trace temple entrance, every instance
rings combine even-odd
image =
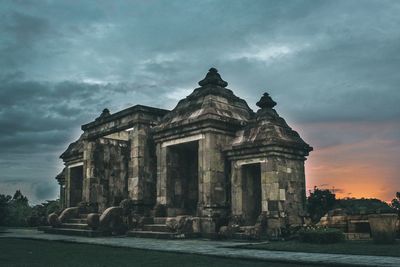
[[[197,211],[198,195],[198,141],[169,146],[168,148],[167,157],[167,174],[169,197],[169,205],[173,210],[176,215],[183,214],[192,215],[196,215]]]
[[[73,167],[69,169],[70,173],[70,206],[73,207],[78,205],[78,203],[82,201],[82,197],[83,177],[83,166],[76,166],[78,167]]]
[[[259,163],[254,164],[247,164],[242,166],[243,188],[243,213],[246,225],[255,225],[256,221],[262,210],[261,207],[261,202],[262,198],[261,193],[261,167]]]

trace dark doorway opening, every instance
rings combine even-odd
[[[167,166],[167,171],[168,187],[170,198],[170,205],[174,208],[177,215],[179,214],[196,215],[197,211],[198,195],[198,141],[195,141],[172,146],[168,147]]]
[[[70,206],[73,207],[78,205],[78,203],[82,201],[82,197],[83,179],[83,166],[76,166],[78,167],[74,167],[70,168]]]
[[[243,188],[243,193],[244,217],[246,225],[254,225],[257,219],[261,212],[261,167],[259,162],[255,164],[247,164],[242,166]]]

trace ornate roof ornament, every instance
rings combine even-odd
[[[261,98],[256,104],[256,105],[262,109],[272,109],[277,103],[273,100],[272,99],[269,95],[269,94],[265,92]]]
[[[104,108],[100,116],[106,116],[110,115],[110,113],[109,109],[105,108],[105,110]]]
[[[216,68],[210,68],[209,71],[204,79],[198,82],[199,85],[203,87],[209,85],[213,85],[222,87],[226,87],[228,84],[226,81],[222,80],[222,79]]]
[[[96,120],[102,119],[106,117],[110,116],[110,112],[109,109],[105,108],[97,119],[96,117]]]

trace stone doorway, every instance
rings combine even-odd
[[[83,166],[78,166],[70,168],[70,206],[73,207],[78,205],[78,203],[82,201],[82,197],[83,179]]]
[[[243,189],[243,215],[246,225],[254,225],[258,217],[261,213],[262,209],[261,205],[262,201],[261,191],[261,166],[259,162],[254,164],[250,164],[242,165],[242,171],[243,183],[242,181]]]
[[[167,152],[167,180],[168,185],[167,189],[169,192],[170,199],[169,204],[169,215],[178,215],[182,214],[189,215],[197,215],[198,193],[198,141],[191,142],[169,146]]]

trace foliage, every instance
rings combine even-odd
[[[60,209],[60,205],[59,200],[47,200],[47,201],[41,204],[36,205],[32,207],[32,211],[31,216],[29,216],[27,221],[29,226],[32,226],[47,225],[47,218],[49,214],[54,213],[59,213]]]
[[[353,198],[346,198],[342,199],[338,199],[336,202],[335,208],[340,208],[344,210],[348,214],[364,214],[387,213],[393,213],[393,208],[385,202],[378,199],[372,199],[374,198],[369,199],[363,198],[359,199]]]
[[[10,203],[12,199],[12,196],[8,195],[4,195],[0,194],[0,225],[6,225],[9,217],[10,211]]]
[[[36,226],[46,224],[48,214],[59,211],[59,201],[57,200],[47,201],[44,203],[30,207],[27,197],[22,194],[20,190],[17,190],[13,196],[0,194],[0,226]]]
[[[344,240],[344,235],[342,231],[338,229],[333,228],[317,227],[306,227],[308,228],[303,228],[298,231],[299,239],[302,242],[312,243],[323,244],[327,244],[340,242]]]
[[[396,196],[391,202],[391,205],[390,205],[399,215],[400,217],[400,192],[398,192],[397,191]]]
[[[0,225],[9,226],[26,226],[26,218],[31,214],[31,208],[28,203],[28,199],[22,194],[20,190],[17,190],[13,197],[6,195],[0,195]]]
[[[310,190],[310,194],[308,198],[307,199],[307,209],[313,222],[318,222],[322,216],[326,214],[327,212],[333,208],[336,203],[335,193],[334,195],[330,190],[326,189],[320,189],[316,187],[314,187],[314,191]]]

